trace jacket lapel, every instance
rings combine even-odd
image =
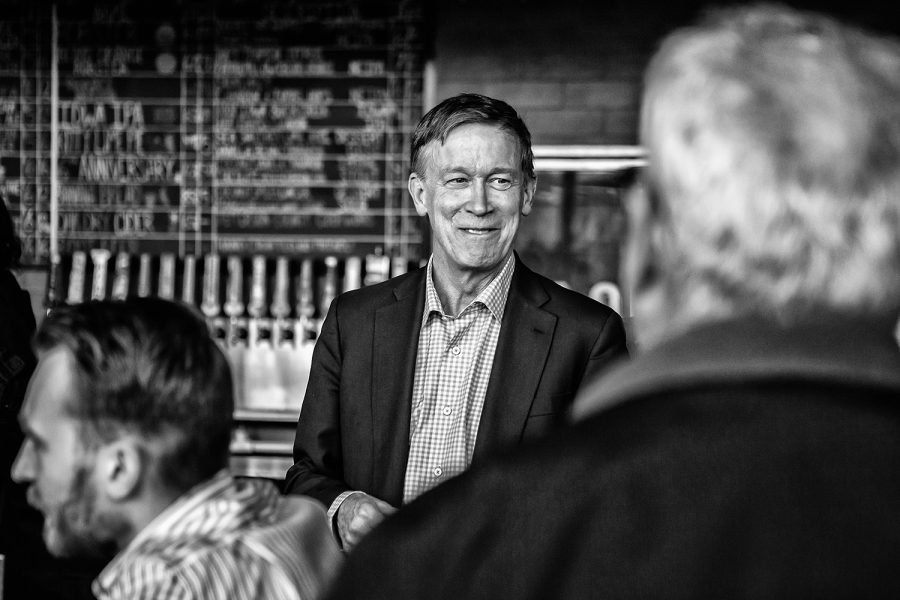
[[[401,501],[409,448],[409,435],[412,387],[424,300],[425,269],[423,268],[402,281],[394,291],[394,300],[376,310],[374,324],[372,394],[372,420],[374,447],[372,480],[376,483],[375,489],[388,490],[384,500],[398,507]]]
[[[558,317],[540,307],[550,299],[547,292],[526,266],[517,260],[506,305],[492,369],[486,394],[473,457],[473,462],[499,448],[516,443],[520,440],[551,346]]]

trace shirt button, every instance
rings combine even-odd
[[[448,406],[444,406],[442,409],[442,411],[443,415],[448,416],[452,413],[452,408]]]
[[[451,352],[455,355],[459,355],[461,351],[459,347],[460,346],[454,346],[451,348]]]
[[[442,475],[443,471],[441,467],[435,467],[432,472],[435,477],[439,477]]]

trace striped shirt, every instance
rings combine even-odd
[[[317,597],[339,567],[340,555],[321,507],[309,498],[280,496],[273,484],[264,480],[235,479],[225,469],[209,480],[192,489],[156,517],[101,573],[93,584],[93,591],[99,600],[184,599],[307,599]]]
[[[433,282],[433,259],[428,262],[426,282],[426,297],[414,375],[410,427],[410,447],[404,487],[404,505],[445,480],[465,471],[471,463],[484,401],[515,263],[512,253],[500,272],[457,317],[445,313]]]

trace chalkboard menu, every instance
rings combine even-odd
[[[56,223],[60,253],[100,247],[132,253],[365,254],[376,249],[416,259],[423,253],[423,227],[406,195],[409,138],[422,110],[423,16],[420,2],[400,1],[233,0],[199,3],[146,1],[21,3],[6,7],[0,21],[0,185],[25,240],[25,263],[46,263],[50,252],[51,138],[58,140],[58,216]],[[55,53],[58,67],[57,125],[52,124],[51,64]]]

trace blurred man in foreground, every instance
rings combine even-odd
[[[630,230],[623,270],[633,289],[636,335],[644,353],[581,393],[574,408],[579,424],[538,444],[472,471],[403,509],[359,545],[332,594],[334,598],[419,598],[900,597],[900,476],[900,353],[891,334],[900,308],[900,53],[898,45],[818,16],[772,6],[728,11],[668,37],[648,68],[642,111],[642,138],[651,158],[644,187],[630,199]]]
[[[28,501],[44,514],[44,540],[51,553],[58,556],[94,556],[114,559],[94,581],[93,591],[100,599],[169,598],[314,598],[336,567],[340,556],[320,506],[306,498],[283,499],[270,482],[234,479],[226,470],[233,410],[232,382],[226,358],[209,335],[204,321],[185,306],[144,297],[123,302],[94,302],[57,310],[43,321],[36,336],[38,360],[19,419],[26,438],[12,471],[14,479],[30,483]]]

